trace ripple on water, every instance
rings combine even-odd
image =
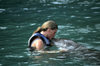
[[[99,2],[95,4],[100,4],[100,2]]]
[[[26,11],[30,9],[28,8],[23,8],[23,10],[27,10]]]
[[[73,64],[73,62],[65,62],[65,64]]]
[[[58,28],[60,29],[71,28],[76,28],[70,24],[66,24],[68,25],[59,25]]]
[[[0,66],[2,66],[2,64],[0,64]]]
[[[63,4],[60,2],[50,2],[53,4]]]
[[[9,58],[23,58],[25,56],[13,55],[7,55],[4,57]]]
[[[95,43],[100,44],[100,41],[94,41],[96,42],[92,42]]]
[[[8,28],[6,27],[2,27],[1,25],[0,29],[2,30],[6,30]]]
[[[16,28],[21,28],[25,26],[23,26],[16,26]]]
[[[36,25],[36,23],[32,23],[32,24],[29,25],[32,26]]]
[[[94,7],[90,8],[94,10],[95,9],[100,9],[100,7]]]
[[[72,18],[77,17],[74,15],[69,16]]]
[[[6,48],[1,48],[1,50],[4,50]]]
[[[84,17],[85,19],[92,18],[88,16],[86,16],[88,17]]]
[[[84,28],[79,28],[81,29],[75,29],[80,33],[87,33],[92,32],[88,29]]]
[[[92,12],[95,14],[99,14],[100,12]]]
[[[47,61],[42,61],[45,63],[50,63]]]
[[[49,58],[49,60],[53,60],[58,61],[56,60],[61,60],[63,59],[55,58]]]
[[[0,13],[4,12],[6,9],[0,9]]]
[[[96,29],[100,29],[100,24],[97,24],[95,25]]]

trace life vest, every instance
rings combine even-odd
[[[51,46],[50,41],[50,40],[45,37],[45,36],[40,33],[36,33],[34,34],[29,38],[28,43],[29,48],[33,48],[31,46],[33,40],[34,42],[34,39],[38,37],[42,39],[42,40],[46,46]]]

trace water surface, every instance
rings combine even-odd
[[[0,60],[0,66],[64,66],[68,65],[73,66],[99,66],[100,64],[100,22],[100,1],[98,0],[84,0],[86,1],[80,0],[20,0],[12,1],[14,0],[0,0]],[[36,28],[42,24],[44,22],[48,20],[54,20],[59,26],[58,32],[56,34],[55,38],[63,38],[72,40],[84,46],[90,50],[89,52],[81,51],[72,52],[64,53],[55,53],[39,54],[31,57],[33,57],[34,58],[30,58],[30,54],[27,49],[27,43],[28,39]]]

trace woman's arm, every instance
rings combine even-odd
[[[68,52],[68,50],[53,50],[51,51],[39,51],[37,52],[44,53],[61,53]]]
[[[35,49],[39,51],[44,49],[44,45],[42,40],[40,39],[36,40],[35,40],[32,45],[32,47],[33,47],[37,48]]]

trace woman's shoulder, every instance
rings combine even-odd
[[[38,38],[35,39],[34,42],[39,43],[43,43],[42,39],[38,37]]]

